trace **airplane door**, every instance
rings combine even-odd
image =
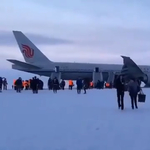
[[[55,72],[59,72],[59,66],[55,66]]]

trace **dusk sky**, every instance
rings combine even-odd
[[[0,7],[0,64],[1,62],[0,68],[11,68],[11,64],[5,60],[8,58],[23,60],[23,58],[11,30],[20,30],[27,35],[40,50],[52,61],[57,61],[102,63],[122,63],[121,55],[127,55],[134,59],[136,63],[150,65],[150,1],[146,0],[74,0],[5,0],[1,0]]]

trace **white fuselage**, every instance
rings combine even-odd
[[[59,66],[60,71],[62,72],[61,75],[62,79],[67,80],[75,80],[79,77],[84,78],[88,78],[92,79],[92,74],[96,66],[97,67],[98,67],[101,73],[102,71],[103,73],[104,78],[107,78],[109,72],[120,72],[122,68],[123,65],[119,64],[101,64],[83,63],[77,63],[59,62],[51,62],[47,64],[39,64],[37,65],[41,67],[41,69],[36,69],[36,70],[28,68],[29,69],[19,68],[17,67],[19,66],[14,65],[13,69],[21,70],[23,71],[32,73],[37,74],[42,76],[46,76],[50,77],[52,72],[54,72],[55,67],[58,66]],[[142,65],[140,66],[139,66],[142,71],[149,76],[150,76],[150,66]]]

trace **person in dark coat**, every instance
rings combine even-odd
[[[34,78],[30,79],[30,89],[33,90],[33,79]]]
[[[59,88],[59,82],[56,76],[52,81],[53,88],[53,92],[56,93],[57,93],[57,91]]]
[[[97,89],[101,89],[101,84],[100,80],[98,80],[96,86]]]
[[[86,90],[88,89],[88,81],[87,80],[83,80],[83,86],[84,94],[86,94]]]
[[[3,90],[7,90],[7,83],[8,85],[7,80],[6,78],[3,78]]]
[[[51,90],[52,90],[52,79],[50,77],[48,80],[48,89]]]
[[[124,107],[124,89],[125,91],[124,86],[124,81],[122,76],[118,76],[115,81],[115,87],[117,91],[117,97],[118,107],[120,110],[120,107],[123,111]]]
[[[31,80],[30,78],[30,88],[33,92],[33,84],[34,76]]]
[[[128,89],[131,100],[131,106],[133,110],[135,106],[136,109],[138,109],[137,103],[137,99],[138,91],[139,93],[141,89],[139,84],[134,78],[132,81],[131,79],[129,83],[128,84]]]
[[[63,79],[60,84],[61,89],[65,90],[64,89],[65,87],[65,81]]]
[[[36,76],[32,79],[31,83],[31,87],[32,87],[33,94],[36,93],[37,95],[38,91],[39,80]]]
[[[3,81],[2,77],[0,77],[0,92],[2,92],[2,87]]]
[[[43,90],[43,88],[44,84],[42,80],[38,79],[39,81],[38,88],[39,90]]]
[[[76,82],[77,88],[77,93],[80,94],[83,86],[82,81],[83,80],[79,78],[79,80],[78,78]]]
[[[19,93],[21,93],[22,87],[22,80],[20,76],[16,81],[15,84],[16,88],[16,92]]]

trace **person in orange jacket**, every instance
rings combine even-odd
[[[28,80],[25,80],[23,83],[24,89],[27,90],[28,90],[29,87]]]
[[[90,88],[93,88],[93,82],[90,82]]]
[[[12,89],[16,90],[16,84],[15,86],[16,80],[15,78],[13,81]]]
[[[72,80],[69,80],[69,89],[72,90],[72,88],[74,85]]]

